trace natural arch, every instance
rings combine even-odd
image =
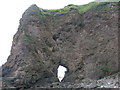
[[[62,81],[65,76],[65,72],[67,71],[67,68],[61,65],[60,64],[57,70],[57,76],[60,82]]]

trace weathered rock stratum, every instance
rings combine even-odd
[[[46,10],[42,9],[35,5],[31,5],[24,13],[20,20],[20,24],[17,33],[14,35],[12,44],[11,53],[6,63],[2,66],[3,88],[22,88],[27,89],[37,87],[35,86],[43,87],[52,83],[61,87],[64,83],[66,88],[73,83],[79,83],[76,87],[74,84],[74,87],[70,86],[72,88],[79,87],[80,82],[86,80],[92,80],[92,81],[101,79],[117,73],[120,71],[118,68],[118,7],[119,3],[101,3],[93,2],[86,5],[77,6],[72,4],[67,6],[62,9],[54,10]],[[57,76],[57,69],[59,65],[65,66],[68,70],[65,76],[60,85]],[[81,87],[85,87],[86,84]],[[53,85],[51,88],[55,86]]]

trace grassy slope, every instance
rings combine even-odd
[[[91,2],[91,3],[83,5],[74,5],[72,4],[65,7],[61,9],[49,10],[44,10],[40,8],[40,11],[45,15],[55,15],[68,13],[71,8],[74,9],[78,10],[80,14],[81,12],[81,14],[89,10],[90,9],[95,7],[101,4],[104,4],[100,2]],[[51,13],[52,12],[54,13]]]
[[[103,4],[106,4],[108,2],[93,2],[83,5],[75,5],[71,4],[63,8],[59,9],[47,10],[49,9],[43,9],[39,8],[40,10],[40,17],[44,19],[47,15],[51,15],[54,16],[62,14],[65,14],[69,12],[71,10],[69,9],[74,9],[78,10],[79,13],[82,14],[86,12],[91,9]],[[105,12],[107,11],[107,12],[111,10],[111,8],[107,7],[105,8],[104,8],[100,11]],[[117,3],[112,3],[113,5]],[[116,10],[116,7],[115,8]]]

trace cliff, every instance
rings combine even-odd
[[[31,5],[24,13],[20,20],[20,24],[17,33],[14,35],[12,44],[11,53],[6,63],[2,66],[3,88],[25,88],[23,89],[33,88],[37,86],[41,87],[45,87],[51,83],[57,85],[59,88],[64,83],[66,88],[73,83],[80,83],[85,80],[99,80],[119,72],[118,65],[118,7],[119,7],[117,3],[101,3],[93,2],[86,5],[76,6],[78,5],[69,5],[62,9],[54,10],[45,10],[40,8],[35,5]],[[59,65],[65,66],[68,70],[65,77],[60,84],[57,77],[57,69]],[[73,86],[76,87],[81,87],[79,86]],[[51,88],[55,86],[53,85]],[[84,87],[86,86],[81,86]]]

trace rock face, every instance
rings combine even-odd
[[[63,11],[54,11],[44,10],[39,8],[35,5],[30,6],[25,12],[20,20],[20,25],[17,32],[14,36],[12,46],[11,53],[6,63],[2,66],[3,88],[8,87],[20,87],[29,88],[34,86],[38,84],[42,86],[51,83],[58,82],[57,73],[57,69],[59,65],[65,66],[68,70],[65,77],[62,82],[69,82],[73,83],[75,82],[79,82],[84,79],[88,79],[97,80],[102,78],[113,74],[119,72],[118,67],[118,11],[118,7],[117,3],[103,3],[97,5],[82,13],[81,14],[77,8],[70,8],[72,5],[67,6],[64,8],[69,8],[69,11],[62,14]]]

